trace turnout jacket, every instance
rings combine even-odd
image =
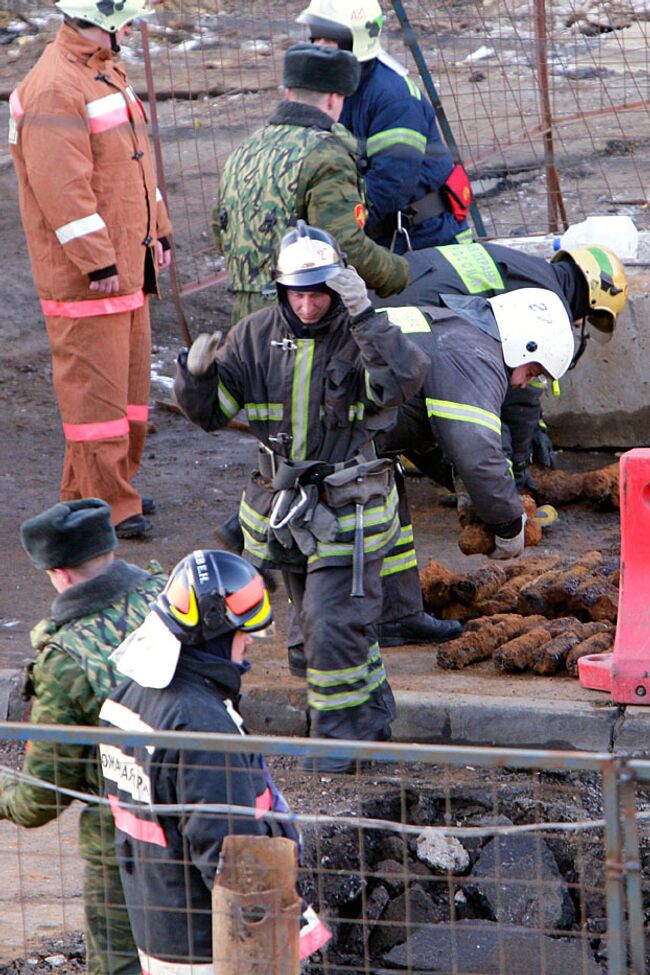
[[[377,439],[377,448],[383,452],[426,452],[433,444],[439,447],[460,476],[481,519],[495,530],[509,528],[523,513],[521,501],[502,445],[500,411],[509,387],[509,371],[504,361],[500,342],[450,310],[434,308],[427,309],[405,308],[388,311],[395,326],[403,329],[429,360],[429,367],[420,392],[399,410],[397,424]]]
[[[10,96],[10,144],[18,179],[21,214],[36,285],[45,315],[80,317],[132,310],[144,304],[144,292],[156,292],[155,240],[171,234],[171,226],[156,180],[147,133],[147,118],[142,102],[137,98],[120,64],[114,61],[109,50],[100,49],[65,23],[34,67]],[[89,276],[103,277],[119,272],[120,294],[96,298],[89,290]]]
[[[260,754],[194,748],[100,745],[105,792],[115,817],[116,849],[128,912],[143,972],[153,975],[212,975],[211,894],[223,839],[231,833],[257,835],[280,833],[299,838],[293,827],[263,818],[269,810],[288,810]],[[246,734],[237,708],[241,674],[225,659],[194,659],[182,653],[172,682],[164,689],[145,688],[127,679],[101,708],[101,725],[128,731],[168,731],[233,735]],[[301,933],[301,954],[307,955],[318,947],[317,931],[327,941],[326,930],[314,916],[314,924]],[[208,803],[226,806],[220,811],[206,811],[197,807]],[[156,805],[175,807],[158,811]]]
[[[440,137],[434,109],[413,80],[377,59],[362,65],[362,77],[357,91],[345,100],[341,121],[358,140],[366,183],[369,206],[368,230],[372,235],[374,225],[442,186],[450,175],[454,164],[450,152]],[[456,236],[469,226],[466,221],[459,222],[450,211],[445,211],[426,220],[408,231],[415,249],[454,242]]]
[[[459,247],[455,245],[427,248],[406,254],[405,258],[409,264],[409,283],[397,298],[381,298],[370,295],[375,307],[406,306],[445,306],[445,295],[461,295],[488,297],[525,288],[544,288],[559,296],[572,320],[582,319],[588,306],[586,283],[581,273],[570,261],[550,262],[501,245],[472,243]],[[504,424],[504,441],[517,473],[522,472],[530,458],[533,439],[542,421],[541,397],[547,385],[539,380],[532,380],[525,389],[509,389],[500,414]]]
[[[440,306],[444,304],[442,295],[449,294],[489,297],[524,288],[543,288],[558,294],[572,320],[583,317],[587,307],[586,285],[580,272],[569,262],[564,261],[553,263],[506,246],[493,244],[468,243],[460,248],[454,245],[426,248],[403,255],[409,266],[409,278],[407,286],[399,296],[383,298],[371,294],[374,307],[415,305]]]
[[[407,281],[408,267],[403,259],[370,240],[364,232],[366,213],[363,183],[358,171],[356,141],[344,128],[319,109],[299,102],[282,102],[266,125],[247,139],[229,156],[221,178],[219,202],[214,213],[213,227],[218,243],[226,257],[229,274],[235,291],[261,293],[272,286],[272,267],[278,245],[290,225],[300,218],[331,233],[363,279],[382,296],[400,291]]]
[[[331,465],[349,462],[362,453],[366,458],[373,455],[372,442],[378,430],[395,422],[395,407],[412,396],[420,386],[429,362],[399,329],[392,327],[387,316],[368,310],[352,320],[337,298],[326,316],[314,327],[303,329],[304,337],[296,337],[280,305],[260,310],[232,327],[211,368],[199,377],[188,373],[185,352],[179,356],[175,387],[177,400],[188,417],[207,431],[225,426],[241,409],[245,410],[252,431],[277,462],[299,463],[316,460]],[[256,565],[291,563],[304,567],[305,559],[291,549],[285,557],[277,544],[270,545],[269,515],[275,496],[268,471],[253,473],[242,499],[240,514],[247,555]],[[386,499],[370,500],[365,510],[364,541],[366,555],[378,558],[389,549],[399,529],[396,491],[393,483]],[[325,564],[351,565],[355,524],[355,504],[336,509],[336,532],[329,542],[320,541],[307,562],[308,571]]]
[[[152,602],[165,585],[165,577],[159,564],[152,563],[147,567],[151,572],[118,560],[106,571],[93,579],[77,584],[55,598],[50,616],[40,621],[30,634],[37,656],[30,670],[34,701],[30,718],[33,724],[97,725],[101,704],[122,679],[116,672],[110,656],[128,634],[142,623]],[[93,756],[94,748],[39,740],[32,742],[23,766],[24,774],[67,789],[96,794],[100,793],[100,773]],[[0,816],[26,827],[37,827],[57,817],[72,801],[72,797],[31,783],[2,780],[0,784]],[[100,859],[102,847],[113,830],[111,818],[98,805],[87,804],[82,811],[80,827],[80,850],[88,860]]]

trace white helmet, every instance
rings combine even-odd
[[[151,15],[154,11],[149,5],[149,0],[92,0],[56,0],[55,6],[63,13],[71,18],[85,21],[111,34],[115,34],[127,24],[136,18]]]
[[[345,265],[345,256],[336,241],[328,232],[308,225],[302,220],[298,220],[295,228],[291,228],[283,237],[279,247],[275,275],[275,283],[297,289],[301,287],[308,289],[316,284],[321,284],[338,274]]]
[[[319,0],[311,0],[309,5],[295,20],[310,27],[311,39],[321,38],[336,41],[340,46],[352,51],[359,62],[367,61],[378,56],[382,51],[380,36],[384,18],[379,2],[374,0]]]
[[[539,363],[553,379],[559,379],[568,369],[574,356],[574,340],[571,320],[564,304],[556,293],[540,288],[525,288],[487,299],[492,307],[500,335],[505,363],[511,368],[534,362]]]

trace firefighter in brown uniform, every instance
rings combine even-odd
[[[372,740],[389,738],[394,705],[373,629],[381,611],[380,565],[398,535],[397,499],[390,460],[376,461],[372,438],[394,420],[394,408],[417,392],[427,365],[426,357],[382,313],[373,313],[363,281],[345,262],[336,241],[327,233],[300,222],[283,237],[275,273],[279,304],[252,314],[232,328],[223,347],[216,351],[216,337],[200,336],[189,351],[179,356],[175,395],[187,416],[208,431],[222,427],[243,407],[260,445],[259,469],[249,481],[239,510],[247,557],[258,567],[281,568],[304,636],[312,736]],[[318,762],[320,770],[348,770],[348,761],[331,759]]]
[[[171,225],[156,182],[147,133],[146,113],[115,56],[133,18],[144,14],[146,0],[99,4],[86,0],[58,0],[65,19],[56,38],[11,96],[9,140],[18,177],[21,214],[53,358],[53,380],[62,418],[66,447],[60,498],[65,501],[92,496],[108,501],[118,536],[125,538],[146,534],[151,528],[140,496],[131,483],[140,466],[145,440],[149,398],[151,344],[147,294],[156,293],[157,270],[169,265]]]

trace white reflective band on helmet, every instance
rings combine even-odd
[[[104,221],[98,213],[95,213],[90,215],[70,222],[56,229],[55,233],[59,242],[63,245],[83,236],[105,229],[106,225]]]
[[[573,358],[575,345],[571,320],[564,304],[556,293],[540,288],[525,288],[487,299],[493,310],[501,339],[504,361],[511,369],[529,363],[539,363],[553,379],[559,379],[568,369]]]

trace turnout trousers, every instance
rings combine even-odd
[[[131,483],[140,466],[145,443],[150,383],[151,339],[147,298],[136,310],[81,318],[46,316],[46,325],[53,361],[53,382],[62,419],[66,445],[60,497],[64,501],[97,496],[111,505],[114,525],[141,511],[141,498]]]
[[[424,607],[417,560],[411,514],[403,475],[396,469],[395,478],[399,501],[398,513],[400,524],[400,533],[393,549],[383,560],[381,571],[381,579],[383,596],[381,616],[381,622],[393,622],[408,616],[422,612]]]
[[[381,612],[382,598],[380,575],[382,558],[364,562],[364,597],[351,597],[352,566],[325,566],[309,572],[283,571],[285,584],[304,639],[304,648],[307,664],[308,700],[310,723],[311,737],[387,740],[390,736],[390,725],[395,716],[394,699],[385,672],[374,628]]]

